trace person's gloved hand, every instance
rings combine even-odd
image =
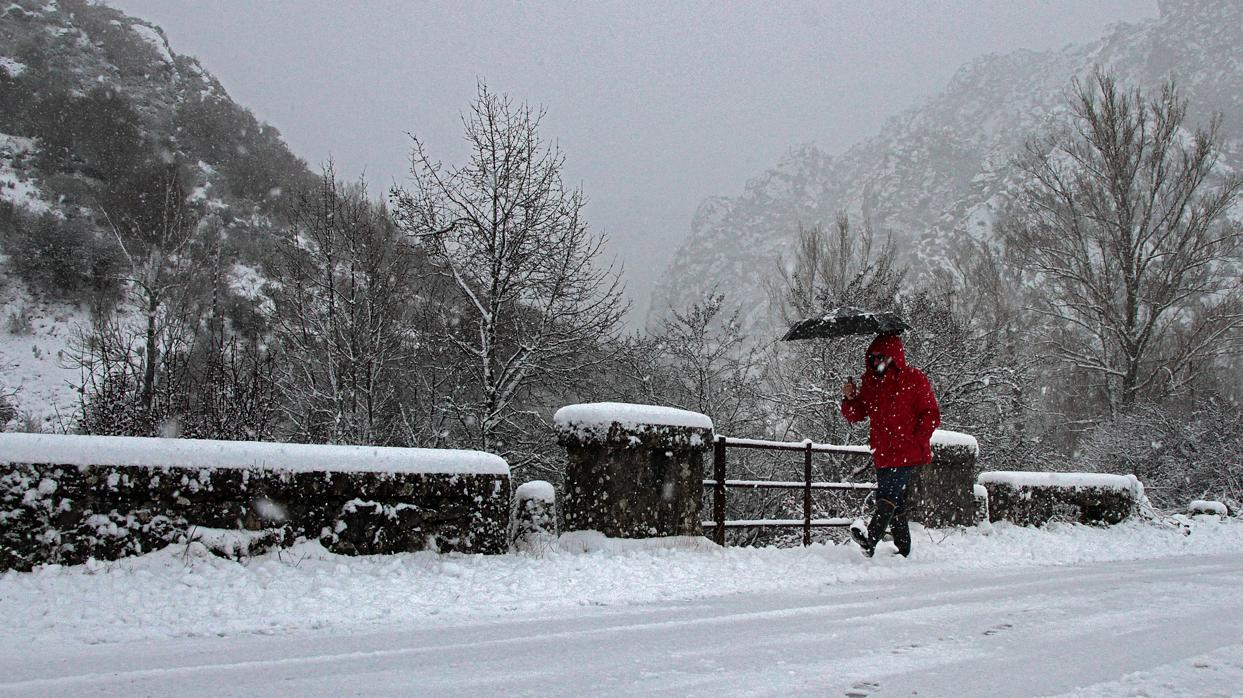
[[[857,387],[854,381],[853,377],[850,377],[842,386],[842,390],[844,399],[854,399],[857,395]]]

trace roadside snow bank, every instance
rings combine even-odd
[[[1001,524],[953,532],[916,530],[913,558],[900,559],[884,544],[875,559],[865,560],[850,543],[791,549],[719,548],[699,540],[657,547],[655,543],[612,540],[586,534],[570,535],[541,555],[440,555],[428,552],[368,557],[335,556],[315,542],[240,563],[212,556],[201,544],[174,546],[141,557],[72,567],[47,566],[31,572],[0,575],[0,643],[112,642],[148,638],[282,632],[330,627],[427,624],[516,613],[538,613],[584,605],[616,605],[692,599],[737,593],[816,589],[863,580],[917,578],[957,571],[1243,552],[1243,523],[1201,517],[1187,520],[1188,536],[1171,527],[1131,522],[1108,528],[1053,524],[1041,530]]]

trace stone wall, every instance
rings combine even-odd
[[[986,472],[979,476],[980,483],[988,490],[989,517],[991,521],[1005,521],[1024,526],[1041,526],[1059,517],[1072,519],[1085,524],[1117,524],[1135,513],[1143,492],[1142,485],[1132,476],[1065,473],[1030,473]]]
[[[703,415],[647,406],[619,406],[632,408],[640,415],[648,408],[654,420],[665,415],[693,415],[687,421],[705,426],[647,423],[619,420],[603,424],[598,420],[588,424],[573,418],[573,412],[559,411],[557,422],[559,438],[568,455],[561,504],[565,531],[597,531],[610,537],[635,538],[666,536],[702,536],[701,512],[704,472],[704,455],[712,440],[711,423]]]
[[[196,528],[268,531],[271,544],[290,543],[300,538],[319,540],[332,551],[347,554],[375,554],[425,550],[502,553],[507,549],[506,531],[509,511],[509,477],[507,473],[362,472],[347,470],[258,467],[198,467],[138,465],[43,464],[17,463],[0,464],[0,569],[27,570],[40,563],[78,564],[90,558],[109,559],[147,552],[188,539]],[[26,435],[13,434],[0,439],[0,457],[5,457],[5,440]]]
[[[952,526],[969,526],[977,523],[977,505],[974,488],[976,481],[976,462],[978,447],[974,445],[974,439],[934,437],[932,464],[916,468],[908,485],[906,504],[910,520],[918,522],[929,528],[942,528]],[[939,432],[947,435],[953,432]]]

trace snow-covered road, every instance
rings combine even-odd
[[[680,602],[536,611],[399,630],[302,630],[280,635],[144,640],[98,645],[5,647],[0,660],[0,695],[465,695],[909,695],[934,696],[1131,695],[1238,695],[1243,685],[1243,554],[1234,553],[1012,569],[983,569],[819,585]]]

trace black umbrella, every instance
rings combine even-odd
[[[807,319],[795,323],[781,339],[785,341],[819,338],[837,338],[851,335],[882,334],[899,334],[911,327],[893,312],[872,312],[850,307],[842,307],[831,310],[820,316]]]

